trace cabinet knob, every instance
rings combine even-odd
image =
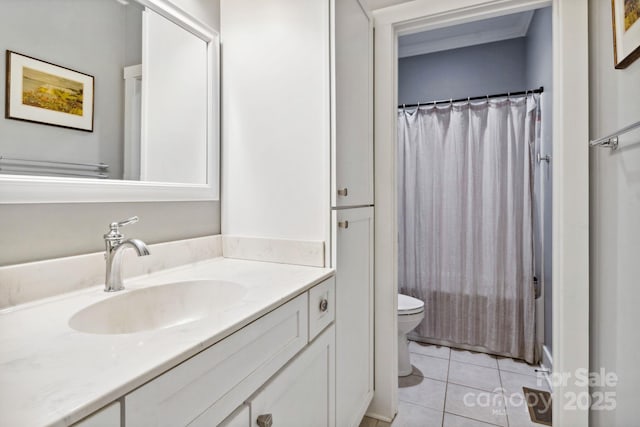
[[[272,427],[272,422],[273,424],[272,418],[272,414],[262,414],[264,415],[259,415],[257,418],[257,425],[260,427]]]
[[[320,301],[319,308],[321,312],[326,312],[328,309],[328,300],[325,298],[324,298]]]
[[[345,197],[348,196],[348,189],[346,188],[342,188],[344,189],[338,189],[337,192],[338,195],[341,196]]]
[[[338,222],[338,227],[341,228],[347,229],[349,227],[349,223],[348,221],[344,221],[342,222]]]

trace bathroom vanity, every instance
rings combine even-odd
[[[390,420],[389,409],[374,402],[374,388],[383,401],[397,385],[392,363],[385,363],[386,347],[395,347],[395,331],[386,339],[377,339],[383,357],[374,360],[373,205],[373,18],[360,0],[314,2],[225,0],[220,1],[220,33],[201,21],[216,14],[183,10],[187,2],[172,0],[138,0],[128,3],[141,26],[141,60],[146,74],[136,75],[138,60],[117,65],[114,75],[120,83],[125,76],[125,94],[141,88],[141,105],[126,103],[113,115],[124,119],[121,131],[105,123],[101,128],[129,137],[113,159],[82,157],[82,162],[113,164],[109,180],[40,174],[0,175],[0,204],[63,204],[83,219],[65,227],[43,212],[41,223],[48,224],[46,237],[37,236],[56,257],[74,253],[77,241],[100,242],[94,227],[105,211],[88,213],[85,208],[103,202],[104,209],[131,208],[145,226],[151,222],[158,226],[145,234],[158,241],[202,234],[188,226],[199,206],[218,206],[219,215],[205,218],[221,237],[223,250],[205,251],[187,245],[178,250],[152,245],[150,257],[125,260],[123,270],[126,289],[113,294],[103,293],[105,258],[98,252],[54,270],[44,261],[25,275],[0,272],[0,425],[185,425],[264,426],[273,425],[357,427],[365,412]],[[207,108],[192,127],[180,113],[190,110],[175,102],[176,111],[153,111],[164,105],[149,84],[164,66],[154,67],[153,52],[169,46],[155,30],[158,25],[176,27],[177,36],[201,47],[193,61],[205,62],[200,79],[188,71],[194,67],[174,60],[176,53],[162,50],[155,58],[180,65],[177,81],[203,85],[194,100]],[[12,49],[96,75],[106,67],[85,65],[84,54],[67,58],[35,50],[40,45],[25,43]],[[91,146],[86,141],[96,135],[110,150],[93,150],[99,154],[116,148],[111,140],[96,133],[79,136],[66,130],[61,143],[70,144],[70,132],[76,153]],[[200,311],[194,320],[180,323],[180,297],[172,295],[182,283],[188,301]],[[224,282],[215,310],[204,305],[204,281]],[[188,217],[167,218],[157,203],[174,206],[191,203]],[[129,114],[157,117],[140,130]],[[199,137],[169,135],[166,126],[188,132],[198,128]],[[121,17],[123,2],[104,1],[106,8]],[[155,168],[153,159],[171,157],[170,167]],[[160,319],[139,317],[137,313],[166,313],[174,315]],[[163,252],[162,263],[150,269],[147,263]],[[44,161],[77,162],[73,158],[37,158]],[[89,14],[104,22],[106,14],[90,9]],[[53,155],[49,144],[35,153]],[[101,94],[99,100],[114,108],[116,104]],[[73,236],[54,234],[73,227]],[[18,148],[36,146],[17,139]],[[220,61],[219,42],[224,46],[224,61]],[[43,22],[53,21],[40,9]],[[220,106],[220,87],[227,94]],[[192,178],[196,157],[199,173]],[[198,261],[184,255],[198,253]],[[25,123],[8,123],[17,129]],[[195,156],[180,160],[185,153]]]
[[[332,269],[217,257],[125,280],[125,291],[106,293],[101,285],[0,310],[0,331],[4,340],[0,355],[1,425],[158,426],[192,425],[267,426],[335,425],[335,326],[335,281]],[[74,316],[84,316],[83,322],[73,323]]]

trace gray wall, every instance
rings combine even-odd
[[[220,202],[157,202],[155,203],[84,203],[62,204],[24,204],[12,205],[0,204],[0,265],[6,265],[104,250],[102,236],[111,221],[134,215],[140,216],[140,222],[125,229],[128,236],[141,238],[149,243],[153,243],[220,233]],[[214,28],[219,30],[219,0],[174,0],[175,3]]]
[[[613,152],[608,149],[590,148],[590,356],[590,371],[598,372],[601,367],[618,375],[619,381],[617,387],[605,391],[615,391],[616,411],[591,411],[590,425],[596,427],[622,427],[638,425],[638,393],[640,381],[638,358],[640,351],[640,308],[640,130],[621,136],[619,149]],[[640,59],[623,70],[615,70],[613,63],[613,42],[611,16],[611,2],[604,0],[589,0],[589,21],[590,135],[592,139],[604,136],[640,119]]]
[[[544,87],[544,92],[541,98],[542,102],[542,131],[540,153],[552,156],[552,101],[553,97],[552,62],[552,9],[548,8],[536,10],[525,41],[526,59],[526,88]],[[544,285],[544,343],[551,353],[552,347],[552,169],[550,163],[541,162],[540,164],[535,163],[535,198],[538,202],[536,215],[538,227],[542,226],[541,232],[535,233],[536,263],[535,273]]]
[[[0,151],[7,156],[63,161],[94,163],[104,162],[110,166],[109,178],[121,179],[123,167],[123,88],[122,67],[141,63],[141,10],[139,6],[124,6],[115,1],[101,0],[78,1],[74,0],[4,0],[0,17],[0,51],[10,50],[94,76],[95,80],[94,97],[94,132],[88,132],[2,118],[0,122]],[[3,59],[0,63],[0,75],[5,76],[6,63]],[[0,85],[0,99],[5,99],[5,85]]]
[[[463,98],[470,96],[478,96],[522,90],[526,87],[525,74],[525,37],[509,40],[403,58],[399,60],[398,80],[399,84],[398,104],[410,104],[435,100]]]

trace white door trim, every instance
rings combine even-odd
[[[583,396],[588,393],[588,387],[576,384],[573,380],[578,369],[588,369],[589,339],[588,209],[589,205],[588,148],[588,33],[587,2],[578,0],[451,0],[445,2],[426,0],[416,0],[374,11],[375,29],[375,361],[375,395],[368,412],[370,416],[390,421],[397,411],[397,267],[396,169],[397,39],[398,35],[553,5],[553,74],[554,82],[553,177],[553,340],[555,372],[572,375],[567,384],[554,384],[553,425],[588,425],[588,410],[584,408],[565,408],[574,396]]]

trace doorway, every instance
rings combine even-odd
[[[553,330],[554,372],[572,375],[580,368],[588,368],[588,124],[587,37],[587,6],[578,2],[508,0],[508,1],[453,0],[446,3],[414,1],[373,11],[375,22],[375,183],[376,187],[375,320],[376,334],[375,363],[376,393],[368,414],[380,419],[390,421],[397,410],[397,352],[389,350],[397,347],[397,310],[398,272],[396,164],[396,129],[398,37],[415,33],[553,5],[553,72],[555,87],[553,105],[553,176],[553,280],[556,285],[553,290]],[[568,398],[589,392],[584,384],[569,382],[555,384],[554,419],[555,425],[587,425],[588,408],[564,409]]]
[[[537,365],[541,359],[543,342],[550,343],[551,333],[546,333],[545,301],[550,303],[551,277],[543,273],[550,265],[551,200],[545,200],[550,191],[551,128],[553,87],[552,76],[551,8],[547,7],[401,36],[398,45],[398,175],[399,293],[420,299],[424,304],[424,319],[409,335],[411,339],[522,359]]]

